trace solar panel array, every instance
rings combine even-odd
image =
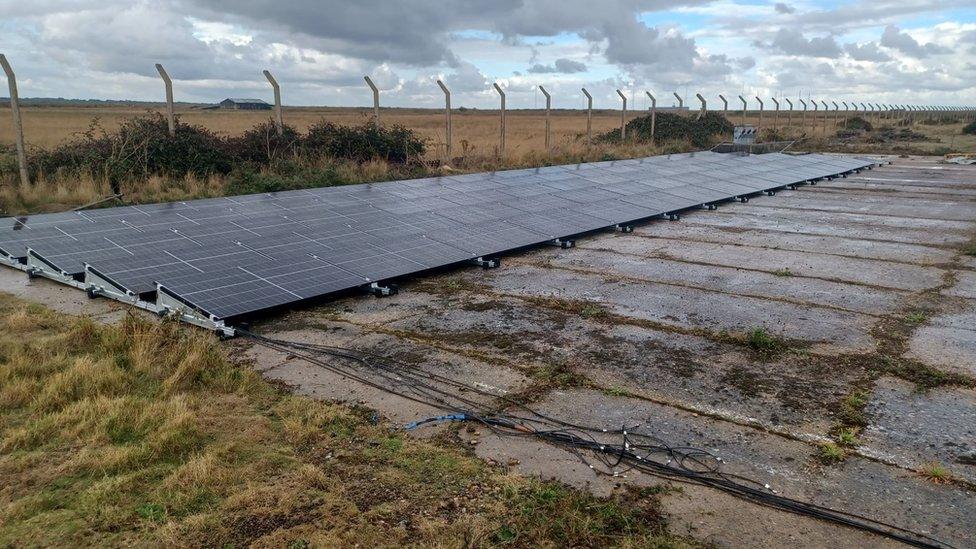
[[[225,319],[465,261],[694,207],[844,173],[873,164],[866,160],[818,155],[775,154],[742,156],[708,152],[315,189],[0,219],[0,254],[10,264],[24,264],[29,251],[51,268],[80,279],[87,269],[136,295],[150,295],[159,288],[217,319]]]

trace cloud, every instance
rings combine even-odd
[[[777,2],[774,6],[776,12],[782,14],[792,14],[796,12],[795,8],[787,4],[781,2]]]
[[[844,46],[844,49],[851,58],[858,61],[883,62],[892,60],[890,56],[881,50],[876,42],[868,42],[863,44],[849,43]]]
[[[839,57],[842,52],[836,40],[831,36],[806,39],[802,33],[784,28],[780,28],[769,47],[789,55],[834,58]]]
[[[583,63],[563,58],[559,58],[551,65],[536,64],[527,69],[527,73],[543,74],[552,73],[569,74],[585,72],[588,67]]]
[[[895,25],[889,25],[885,27],[879,45],[889,48],[898,50],[905,54],[918,58],[925,58],[934,54],[938,54],[951,53],[951,50],[933,43],[921,44],[906,32],[900,31]]]

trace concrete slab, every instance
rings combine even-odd
[[[936,268],[867,259],[842,257],[834,255],[721,244],[703,243],[690,244],[668,240],[642,241],[638,239],[619,238],[580,242],[579,247],[589,249],[602,249],[652,258],[657,258],[770,272],[788,270],[796,276],[821,278],[835,281],[855,283],[874,287],[904,290],[923,290],[938,286],[942,282],[943,270]]]
[[[883,378],[877,381],[866,410],[871,422],[861,436],[860,451],[916,470],[934,462],[946,467],[954,476],[976,483],[976,391],[970,389],[941,388],[919,393],[913,384],[893,378]]]
[[[910,341],[907,356],[948,371],[976,377],[976,306],[976,302],[969,311],[938,316],[929,320],[929,324],[916,330]]]
[[[870,314],[882,314],[894,308],[903,296],[903,292],[858,286],[817,279],[795,276],[790,273],[775,274],[728,267],[690,263],[618,253],[610,250],[590,249],[588,242],[586,248],[579,248],[571,253],[549,252],[537,259],[532,255],[523,261],[544,262],[547,267],[561,268],[632,279],[636,282],[658,282],[710,290],[724,294],[749,296],[794,302],[803,305],[820,306]],[[649,248],[661,241],[653,239],[644,239]],[[701,244],[693,240],[685,244],[690,248]],[[637,238],[640,245],[640,237],[621,236],[622,239]],[[605,239],[591,244],[598,247]]]
[[[757,228],[736,228],[732,230],[697,224],[700,216],[686,218],[686,223],[655,223],[643,226],[635,230],[636,234],[657,238],[664,238],[685,241],[695,241],[827,254],[921,264],[931,264],[947,262],[955,255],[955,251],[938,247],[894,242],[867,241],[862,237],[841,237],[829,235],[816,235],[769,231]]]
[[[775,204],[759,201],[756,207],[793,208],[803,210],[813,210],[825,212],[856,213],[881,217],[898,217],[908,219],[928,219],[958,221],[967,221],[976,217],[976,206],[958,202],[917,199],[918,204],[908,204],[886,203],[880,196],[876,199],[853,202],[840,197],[823,194],[812,200],[805,197],[798,197],[794,195],[779,197]]]
[[[942,292],[944,295],[972,299],[976,299],[976,272],[970,271],[958,271],[956,274],[956,282],[950,287]]]
[[[866,315],[821,308],[808,307],[758,298],[731,295],[649,282],[641,283],[614,280],[611,276],[598,276],[526,266],[497,269],[491,276],[491,286],[498,291],[512,295],[594,301],[621,315],[689,329],[702,328],[715,331],[747,332],[761,327],[772,333],[811,342],[816,352],[867,352],[875,347],[869,332],[874,319]]]
[[[731,230],[747,229],[855,238],[871,241],[932,245],[961,245],[969,241],[971,224],[962,222],[953,222],[845,214],[770,208],[754,209],[746,211],[724,207],[716,212],[697,212],[682,217],[684,223],[727,228]],[[753,201],[743,206],[749,206]]]

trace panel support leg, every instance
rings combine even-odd
[[[474,265],[482,267],[484,269],[492,269],[500,267],[501,262],[500,258],[494,258],[486,259],[482,257],[478,257],[469,261]]]

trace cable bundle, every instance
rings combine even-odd
[[[708,486],[757,504],[842,525],[883,536],[917,547],[948,548],[953,546],[929,536],[874,519],[778,495],[766,484],[738,475],[722,472],[721,458],[702,448],[671,446],[653,435],[631,428],[605,429],[575,424],[545,415],[519,402],[435,373],[423,372],[377,355],[344,348],[272,339],[240,329],[240,334],[266,347],[287,353],[329,371],[391,394],[441,410],[444,414],[409,424],[407,430],[444,421],[463,421],[481,424],[499,436],[529,437],[545,441],[570,450],[582,462],[598,474],[617,477],[633,470],[676,481]],[[491,409],[472,398],[464,397],[464,392],[500,400],[506,408],[514,408],[519,416]],[[328,361],[325,356],[342,360]]]

